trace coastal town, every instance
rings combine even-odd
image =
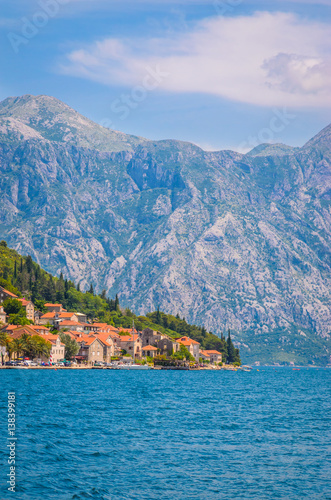
[[[107,323],[89,322],[86,314],[75,311],[68,311],[59,303],[45,303],[44,307],[48,312],[42,313],[36,309],[32,301],[24,298],[20,298],[0,285],[0,332],[2,361],[2,366],[24,366],[31,367],[42,366],[94,368],[99,367],[130,367],[134,366],[182,369],[187,368],[203,368],[216,369],[222,367],[222,353],[216,350],[202,350],[200,343],[187,336],[173,338],[159,331],[148,328],[138,331],[135,327],[129,328],[118,328]],[[7,300],[20,302],[30,323],[25,325],[16,325],[8,323],[4,305]],[[33,338],[44,342],[46,348],[29,356],[23,355],[28,351],[23,344]]]

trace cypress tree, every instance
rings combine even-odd
[[[234,345],[233,345],[230,333],[230,328],[228,331],[227,348],[228,352],[227,363],[230,364],[234,363],[236,360],[236,353]]]
[[[33,268],[33,262],[31,256],[27,256],[25,264],[26,266],[27,272],[30,274]]]
[[[158,306],[156,314],[156,320],[155,320],[157,324],[161,325],[161,316],[160,311]]]
[[[15,259],[14,266],[14,277],[16,281],[17,275],[17,263]]]
[[[92,284],[91,283],[90,288],[88,292],[89,293],[93,295],[94,295],[94,289]]]
[[[116,312],[119,308],[119,299],[117,293],[115,297],[115,302],[114,307]]]
[[[20,273],[24,272],[23,271],[23,260],[21,256],[20,263]]]

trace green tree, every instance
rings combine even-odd
[[[236,359],[236,350],[233,344],[231,337],[230,330],[228,330],[227,347],[228,354],[227,358],[227,362],[228,364],[232,364],[235,363]]]
[[[158,306],[156,313],[155,322],[159,325],[163,324],[162,323],[161,318],[161,314]]]
[[[10,315],[11,314],[18,314],[22,312],[22,310],[25,312],[21,302],[18,300],[14,298],[15,299],[8,298],[3,302],[3,306],[6,313],[6,314]]]
[[[172,359],[185,360],[183,359],[190,361],[195,361],[195,358],[191,355],[189,351],[185,346],[181,344],[180,347],[179,351],[178,351],[171,356]]]
[[[62,332],[60,335],[61,343],[62,341],[65,345],[65,358],[66,360],[70,360],[74,358],[78,353],[80,348],[79,344],[73,339],[69,335]]]
[[[46,356],[44,357],[49,358],[50,353],[51,349],[52,346],[50,342],[41,337],[37,335],[32,335],[31,338],[29,345],[29,351],[30,355],[32,358]]]
[[[8,322],[13,325],[22,326],[31,324],[31,321],[26,318],[25,312],[23,309],[23,313],[25,314],[12,314],[8,316]]]

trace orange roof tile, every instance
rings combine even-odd
[[[7,326],[2,329],[2,331],[6,331],[9,332],[16,329],[17,328],[22,326],[20,325],[14,325],[8,324]]]
[[[0,286],[0,289],[4,292],[10,296],[14,298],[18,298],[17,295],[16,295],[4,288]]]
[[[53,312],[47,312],[49,313],[44,313],[46,314],[42,315],[40,319],[50,319],[55,317],[55,313]]]
[[[80,323],[75,321],[68,320],[64,320],[62,321],[61,321],[59,325],[60,327],[65,326],[84,326]]]
[[[186,336],[183,336],[183,337],[175,339],[178,342],[184,345],[190,345],[194,344],[196,345],[200,345],[200,343]]]
[[[40,330],[49,332],[50,330],[46,326],[42,325],[29,325],[29,328],[31,328],[36,331],[40,331]]]
[[[159,350],[155,347],[150,345],[148,345],[144,347],[143,346],[142,350],[155,351]]]
[[[23,298],[19,298],[16,300],[18,300],[23,304],[21,305],[26,306],[30,303],[32,302],[29,300],[27,300]]]
[[[216,354],[221,355],[221,353],[219,351],[215,350],[206,350],[205,353],[206,351],[209,355],[212,354]]]

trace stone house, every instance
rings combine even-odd
[[[0,304],[2,304],[5,300],[9,298],[14,299],[12,298],[18,299],[18,297],[16,295],[2,287],[1,285],[0,287]]]
[[[140,337],[141,337],[142,345],[144,347],[148,345],[150,345],[154,346],[160,340],[167,337],[167,336],[158,331],[155,331],[149,328],[145,328],[147,329],[142,330]]]
[[[118,349],[116,344],[111,334],[109,333],[97,332],[99,333],[94,333],[93,336],[97,338],[103,343],[104,343],[104,359],[106,362],[110,362],[112,356],[116,356],[120,354],[120,349]]]
[[[48,312],[40,317],[39,324],[44,325],[49,323],[50,324],[54,326],[55,326],[61,321],[66,320],[70,321],[74,321],[78,323],[78,319],[75,313],[71,312]]]
[[[153,331],[152,329],[146,328],[141,333],[142,346],[144,347],[150,345],[158,348],[160,354],[164,355],[169,356],[177,352],[180,348],[180,344],[175,340],[169,337],[169,336],[158,331]]]
[[[43,334],[39,334],[34,330],[33,325],[28,325],[24,326],[19,326],[9,332],[11,339],[20,338],[24,334],[28,335],[33,336],[37,335],[47,341],[51,344],[50,358],[43,356],[39,358],[34,358],[39,362],[43,362],[47,363],[49,362],[56,363],[59,361],[64,359],[65,351],[65,345],[61,341],[59,335],[53,335],[49,333]]]
[[[210,363],[210,356],[206,351],[202,350],[200,350],[200,358],[204,361],[209,361]]]
[[[86,314],[81,313],[77,313],[77,312],[75,313],[78,319],[78,322],[81,323],[87,323],[87,318]]]
[[[222,354],[216,350],[205,350],[207,351],[203,351],[210,357],[210,362],[214,364],[222,362]]]
[[[5,312],[3,306],[0,306],[0,323],[4,324],[2,325],[6,324],[6,319],[7,317]]]
[[[114,346],[114,356],[121,356],[122,352],[121,343],[121,336],[118,334],[114,332],[111,332],[108,334],[111,339],[112,339]]]
[[[24,308],[25,308],[26,314],[27,319],[33,321],[34,321],[34,314],[35,310],[34,305],[30,300],[23,299],[21,298],[16,299],[19,300]]]
[[[163,336],[165,337],[157,341],[155,345],[159,351],[160,355],[170,356],[175,353],[179,351],[180,347],[180,344],[176,341],[172,339],[167,336]]]
[[[195,359],[198,363],[199,359],[200,349],[200,343],[186,336],[181,337],[175,340],[180,344],[184,345]]]
[[[84,325],[76,321],[66,320],[58,320],[55,325],[57,329],[61,330],[68,329],[72,330],[73,331],[78,331],[83,332],[84,330]]]
[[[141,339],[138,334],[133,334],[135,335],[128,335],[120,336],[118,340],[118,344],[120,348],[124,350],[134,358],[141,358],[142,354],[142,343]]]
[[[158,349],[156,347],[149,345],[148,345],[142,348],[142,354],[145,358],[146,356],[154,358],[158,353]]]
[[[95,362],[104,362],[104,344],[100,340],[93,336],[87,336],[85,335],[80,338],[75,339],[80,345],[80,351],[76,357],[77,361],[85,363],[92,366]]]
[[[50,334],[50,332],[49,328],[48,328],[43,325],[29,325],[29,328],[34,330],[36,334],[41,335],[45,335]]]
[[[43,335],[39,335],[41,336],[47,340],[52,344],[49,361],[51,363],[58,363],[59,361],[63,361],[65,358],[65,344],[61,342],[60,337],[59,335],[45,334]]]

